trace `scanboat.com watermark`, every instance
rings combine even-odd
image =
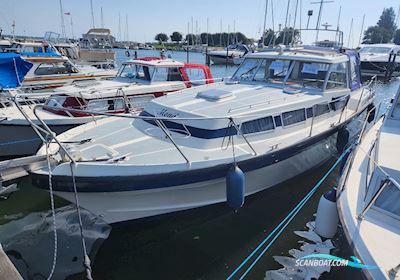
[[[311,266],[315,267],[320,266],[348,266],[356,268],[365,269],[379,269],[379,266],[366,265],[362,263],[359,259],[354,256],[349,257],[353,260],[348,260],[335,256],[327,254],[311,254],[296,260],[296,266]]]

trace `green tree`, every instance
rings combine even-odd
[[[292,39],[293,32],[293,28],[291,27],[289,28],[285,28],[281,31],[279,33],[276,39],[275,44],[281,44],[288,45],[293,43],[294,44],[298,43],[300,39],[299,36],[299,30],[297,29],[294,30],[294,38]]]
[[[164,33],[160,33],[155,36],[155,40],[157,40],[160,44],[164,42],[167,42],[169,37]]]
[[[268,46],[273,44],[275,38],[276,41],[276,38],[275,33],[272,29],[268,29],[265,31],[264,38],[264,46]],[[262,40],[262,37],[259,41],[260,44]]]
[[[397,28],[395,23],[395,19],[396,17],[394,9],[391,7],[389,8],[385,8],[382,13],[379,20],[378,19],[377,26],[378,26],[387,30],[392,34],[396,31]]]
[[[400,45],[400,29],[397,29],[395,32],[393,40],[394,43]]]
[[[174,31],[170,37],[171,41],[178,43],[182,40],[183,36],[180,32],[175,31],[175,33]]]
[[[386,43],[390,42],[392,38],[393,33],[386,29],[378,26],[371,26],[364,32],[363,43],[366,44]]]

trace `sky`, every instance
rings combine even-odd
[[[239,31],[251,38],[259,38],[263,25],[266,0],[131,0],[92,0],[96,27],[101,27],[101,7],[103,10],[104,26],[111,29],[113,35],[118,39],[145,42],[153,41],[156,34],[161,32],[171,35],[175,30],[185,34],[192,31],[192,17],[193,19],[193,29],[195,33],[197,24],[199,33],[207,31],[207,17],[209,24],[208,29],[210,33],[220,32],[222,23],[222,31]],[[34,36],[43,36],[46,31],[61,33],[60,0],[0,0],[0,26],[5,34],[11,34],[11,25],[15,20],[15,33],[19,35]],[[365,17],[364,29],[375,24],[384,8],[393,7],[397,14],[400,4],[399,0],[334,0],[334,2],[324,4],[320,23],[328,22],[335,29],[338,22],[339,9],[341,6],[341,14],[339,24],[340,28],[344,33],[344,45],[354,47],[358,45],[364,13]],[[61,0],[64,13],[69,11],[70,15],[64,15],[67,36],[72,37],[71,18],[75,38],[88,31],[92,26],[90,0]],[[289,0],[289,9],[290,27],[294,24],[296,1],[299,3],[296,20],[296,27],[300,27],[300,13],[303,29],[307,23],[307,10],[313,10],[314,14],[310,18],[309,27],[316,27],[319,4],[311,4],[320,0]],[[275,30],[279,24],[285,25],[285,18],[288,0],[269,0],[267,15],[267,28],[272,28],[271,1],[273,3]],[[119,32],[119,17],[121,21],[121,32]],[[128,33],[126,33],[126,18],[128,23]]]

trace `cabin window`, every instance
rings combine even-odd
[[[158,68],[158,67],[154,69],[152,81],[155,82],[166,82],[168,79],[168,68]]]
[[[89,111],[102,112],[108,112],[121,111],[125,109],[125,103],[123,98],[119,98],[115,99],[98,99],[90,100],[87,105],[87,110]]]
[[[258,81],[266,81],[268,77],[268,73],[266,65],[267,64],[267,60],[263,59],[261,64],[254,76],[253,80]]]
[[[354,56],[354,55],[349,57],[350,59],[350,79],[351,83],[350,83],[352,91],[353,90],[355,90],[361,87],[361,80],[359,68],[359,59]]]
[[[147,103],[153,99],[154,99],[154,95],[150,94],[148,95],[141,95],[130,97],[128,98],[129,104],[131,108],[144,108],[144,107]]]
[[[233,76],[234,81],[235,80],[244,80],[244,81],[252,79],[262,61],[261,59],[245,59],[241,65],[239,67]]]
[[[151,76],[149,69],[147,66],[138,65],[134,64],[124,64],[119,71],[118,76],[119,77],[142,80],[149,81]]]
[[[376,200],[374,204],[374,206],[378,207],[390,213],[400,216],[400,191],[391,181],[385,188]]]
[[[292,125],[300,122],[305,121],[306,117],[305,109],[301,109],[292,111],[282,113],[282,117],[283,125],[286,126]]]
[[[391,118],[392,118],[400,120],[400,97],[398,98],[396,99],[398,100],[395,100],[391,114]]]
[[[349,96],[342,96],[340,97],[332,98],[332,102],[330,103],[332,110],[336,111],[339,110],[343,109],[346,105],[349,99]]]
[[[284,60],[268,60],[267,63],[266,70],[265,70],[268,75],[266,78],[271,82],[282,82],[286,76],[289,70],[290,66],[290,61]]]
[[[247,134],[259,132],[266,131],[274,129],[274,125],[273,118],[271,117],[267,117],[259,119],[258,119],[242,123],[241,128],[240,126],[241,131],[243,134]]]
[[[169,68],[168,71],[168,76],[167,80],[170,81],[183,81],[183,78],[180,72],[179,68]],[[204,80],[204,77],[203,78]]]
[[[365,53],[382,54],[388,54],[391,50],[391,48],[385,47],[364,47],[359,50],[360,53]]]
[[[189,68],[184,68],[185,70],[185,72],[188,77],[188,78],[193,85],[203,85],[207,83],[205,74],[203,69]]]
[[[43,63],[38,66],[34,73],[37,75],[56,75],[67,74],[76,73],[79,71],[73,67],[74,66],[67,62],[55,62],[53,63]]]
[[[322,104],[318,104],[314,105],[313,110],[314,108],[313,115],[313,116],[317,117],[324,114],[328,113],[330,110],[329,104],[328,103],[324,103]]]
[[[290,61],[284,60],[279,60],[265,59],[267,60],[262,60],[262,62],[260,66],[254,76],[253,80],[260,81],[277,82],[281,83],[283,81],[287,74],[289,70],[290,66]]]
[[[330,73],[328,79],[326,88],[328,89],[339,88],[345,88],[347,87],[346,68],[346,63],[342,63],[332,64],[331,66]]]
[[[293,70],[287,80],[287,84],[296,84],[300,85],[304,87],[311,87],[321,89],[323,88],[326,75],[328,71],[329,65],[325,63],[303,62],[299,61],[294,64]]]
[[[275,116],[274,119],[275,123],[275,127],[283,126],[282,125],[282,120],[280,114],[279,116]]]

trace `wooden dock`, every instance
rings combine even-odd
[[[0,243],[0,280],[14,280],[18,279],[23,280],[23,279],[13,264],[3,250],[3,249]]]

